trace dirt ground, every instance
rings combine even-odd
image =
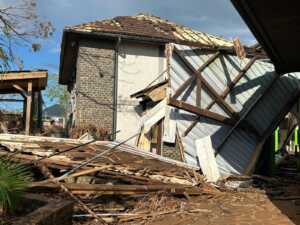
[[[274,188],[270,187],[263,189],[252,188],[238,191],[221,191],[212,195],[204,195],[199,197],[181,198],[177,198],[163,195],[149,196],[141,201],[130,211],[126,211],[126,213],[135,213],[141,215],[140,217],[120,217],[114,222],[110,220],[113,224],[118,224],[131,225],[135,224],[154,225],[211,225],[285,225],[300,224],[300,184],[290,184],[291,180],[286,181],[281,181],[281,186],[276,185]],[[81,222],[75,221],[76,224],[93,224],[91,221]]]
[[[110,217],[108,221],[112,224],[133,225],[139,224],[148,225],[247,225],[291,225],[293,224],[300,225],[300,175],[293,165],[284,165],[279,171],[276,176],[271,178],[259,176],[243,180],[246,183],[250,183],[248,186],[228,189],[224,182],[215,188],[209,187],[212,191],[211,194],[204,194],[198,197],[186,196],[176,197],[163,194],[150,195],[139,199],[131,208],[127,206],[125,210],[120,212],[126,215],[113,218],[114,220]],[[73,221],[77,224],[94,224],[90,221]],[[104,203],[103,207],[109,208]],[[233,178],[234,181],[241,178]],[[131,201],[125,200],[128,204]],[[128,214],[134,214],[134,216]]]

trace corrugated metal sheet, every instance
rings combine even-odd
[[[279,116],[286,107],[288,103],[300,89],[300,74],[296,73],[283,76],[273,83],[277,75],[272,64],[264,61],[256,61],[251,67],[226,98],[226,102],[240,114],[240,118],[244,118],[241,124],[246,122],[257,129],[258,134],[245,131],[238,126],[234,129],[230,126],[219,123],[209,119],[202,118],[186,137],[181,137],[185,150],[185,157],[187,162],[193,165],[199,165],[196,154],[195,140],[207,136],[211,136],[213,147],[220,152],[216,157],[220,172],[224,175],[231,174],[243,174],[246,170],[252,160],[257,147],[269,128],[280,119]],[[216,60],[203,71],[202,75],[219,94],[223,92],[228,84],[234,79],[247,63],[249,59],[242,60],[235,56],[227,55],[223,55]],[[173,92],[186,80],[190,77],[190,73],[180,61],[179,57],[174,54],[171,60],[171,88]],[[211,53],[203,52],[187,46],[175,45],[184,54],[186,59],[197,69],[213,54]],[[183,110],[173,109],[172,113],[176,121],[179,132],[183,136],[184,132],[190,125],[196,116]],[[183,93],[178,99],[183,100],[193,105],[196,105],[196,88],[192,87]],[[201,94],[201,107],[204,108],[213,100],[204,89]],[[211,111],[227,116],[229,116],[215,103],[211,110]],[[266,90],[270,85],[274,85],[270,89]],[[228,139],[222,144],[222,143],[228,135]]]

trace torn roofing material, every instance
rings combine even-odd
[[[204,45],[213,46],[218,46],[231,47],[233,46],[232,42],[224,39],[220,37],[215,36],[205,33],[197,31],[185,26],[181,26],[167,20],[161,19],[160,17],[141,14],[135,16],[119,16],[112,19],[92,22],[88,23],[82,24],[75,26],[66,27],[66,30],[86,32],[91,32],[122,34],[135,36],[140,37],[144,37],[155,38],[163,40],[170,42],[200,43]]]
[[[265,0],[231,0],[234,5],[249,27],[274,63],[276,68],[277,72],[282,74],[292,72],[300,72],[299,54],[300,50],[299,44],[300,34],[299,26],[300,22],[300,1],[298,0],[281,1]]]

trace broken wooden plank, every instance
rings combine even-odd
[[[155,102],[162,100],[166,97],[166,89],[168,85],[168,80],[166,80],[162,82],[146,88],[142,90],[131,95],[129,96],[132,98],[143,98],[147,97],[151,99],[154,103]]]
[[[165,192],[176,195],[182,195],[186,193],[192,196],[195,195],[212,194],[212,192],[205,190],[200,189],[202,188],[180,185],[157,184],[147,185],[118,185],[96,184],[87,184],[67,183],[62,184],[70,191],[75,194],[89,194],[94,193],[92,194],[111,195],[128,195],[145,194],[153,192]],[[40,182],[32,183],[29,188],[30,191],[38,192],[49,191],[58,191],[60,187],[59,188],[59,184],[50,182],[48,183]]]
[[[185,162],[184,152],[184,148],[179,132],[177,127],[176,130],[176,139],[178,143],[180,153],[181,161],[184,162]]]
[[[97,222],[101,224],[106,224],[106,223],[101,217],[97,215],[84,203],[70,191],[67,186],[57,181],[54,181],[54,182],[57,186],[71,197],[74,201],[78,203],[81,208],[94,217]],[[43,165],[39,165],[41,173],[48,178],[54,180],[55,177],[53,175],[48,168]]]

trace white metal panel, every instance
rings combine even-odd
[[[226,98],[226,102],[239,112],[242,119],[241,125],[246,122],[256,128],[260,135],[266,135],[266,131],[278,120],[282,110],[286,110],[287,103],[292,99],[295,94],[299,92],[300,78],[299,74],[286,75],[278,79],[274,84],[274,88],[266,90],[270,86],[277,75],[272,64],[268,62],[256,61]],[[250,162],[261,139],[256,133],[246,132],[238,126],[233,129],[227,125],[217,123],[212,120],[202,118],[185,138],[183,134],[193,121],[195,116],[182,110],[172,110],[175,115],[178,129],[182,137],[183,144],[185,149],[185,157],[187,162],[193,165],[199,165],[199,161],[195,149],[195,140],[208,136],[211,136],[214,148],[219,152],[216,157],[220,172],[224,175],[229,174],[240,174],[244,173]],[[218,59],[208,66],[202,73],[203,77],[221,94],[228,84],[234,79],[247,63],[249,59],[242,60],[234,56],[225,55],[222,60]],[[190,76],[187,71],[183,69],[186,66],[179,62],[179,58],[174,56],[171,62],[172,69],[171,76],[171,87],[174,91]],[[212,55],[189,47],[175,45],[181,50],[187,60],[197,69]],[[191,93],[187,94],[184,100],[190,104],[196,105],[196,88],[193,88]],[[201,104],[203,108],[213,100],[204,89],[201,96]],[[211,110],[225,116],[227,114],[215,103]]]

